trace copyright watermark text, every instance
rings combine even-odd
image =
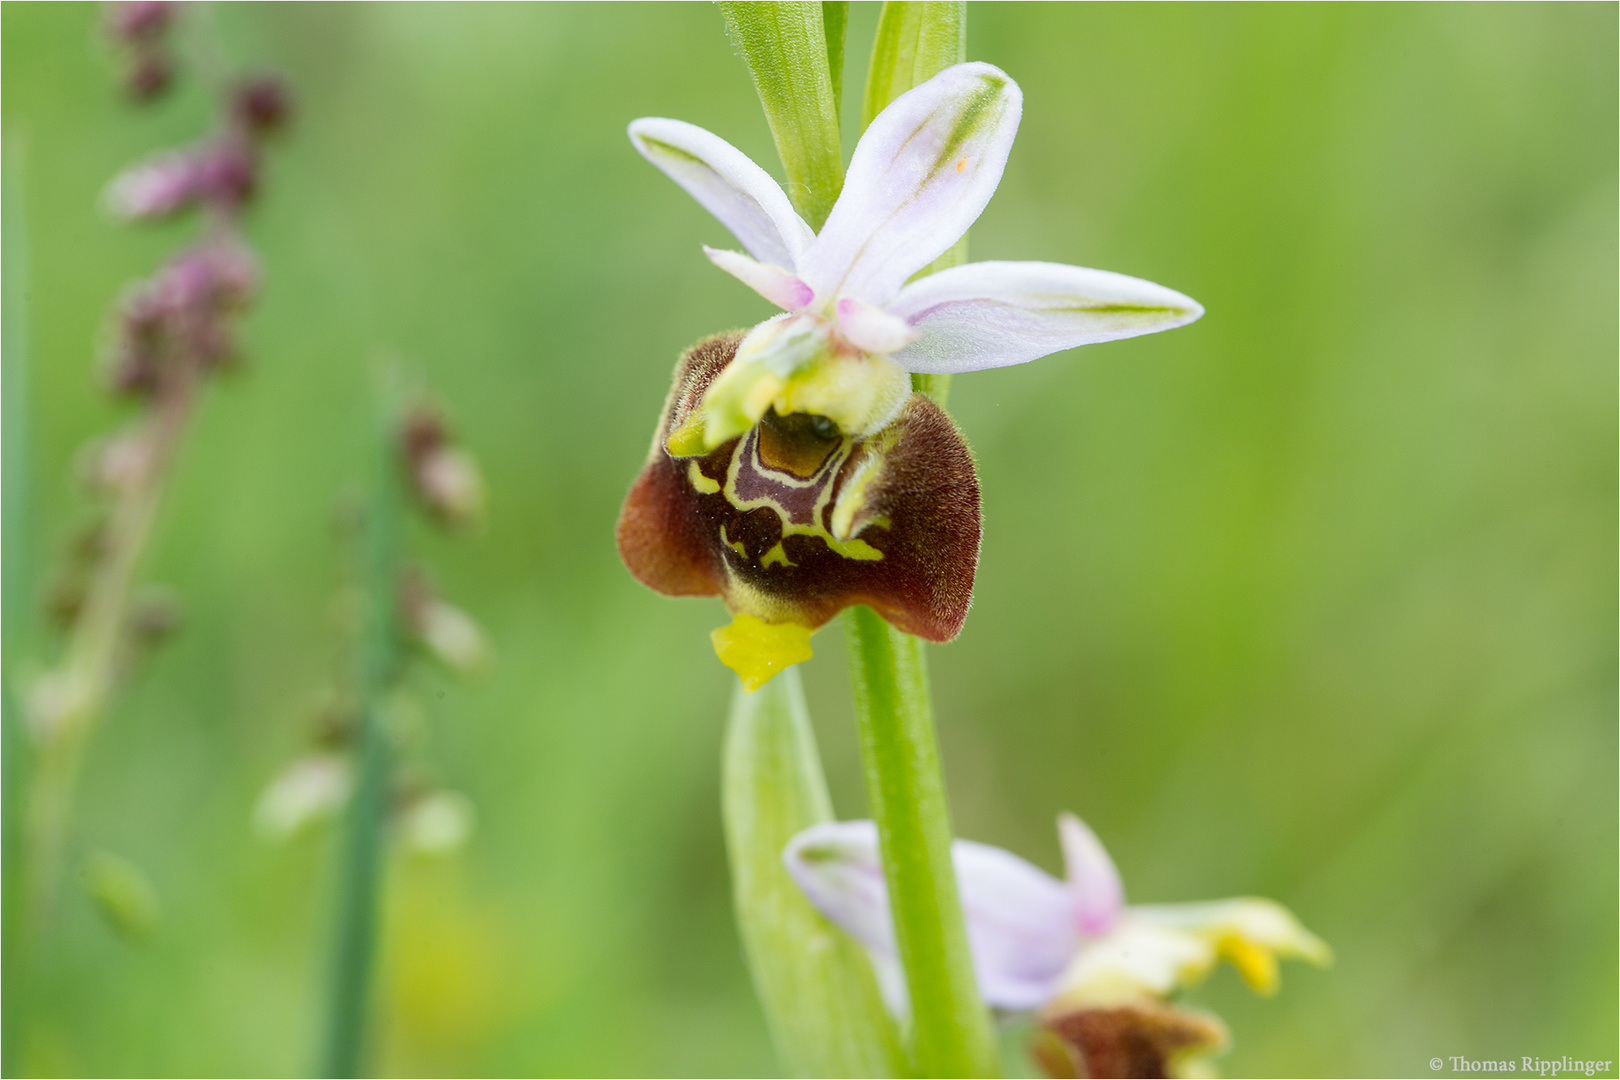
[[[1432,1057],[1428,1065],[1434,1072],[1500,1074],[1523,1075],[1541,1077],[1606,1075],[1614,1070],[1615,1060],[1586,1060],[1567,1056],[1551,1059],[1530,1055],[1517,1059],[1472,1059],[1463,1054],[1444,1057]]]

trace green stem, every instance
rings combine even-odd
[[[370,994],[378,933],[392,756],[382,711],[400,664],[400,640],[396,609],[402,492],[397,460],[398,409],[391,384],[383,389],[373,452],[370,504],[365,520],[363,567],[365,619],[359,676],[361,691],[355,787],[346,815],[346,834],[341,854],[327,1042],[318,1076],[353,1077],[361,1074],[371,1002]]]
[[[921,1076],[991,1076],[998,1071],[994,1036],[977,990],[950,854],[951,831],[920,643],[893,630],[870,610],[859,606],[849,613],[853,673],[869,798],[879,830],[897,939],[912,998],[911,1065]],[[720,4],[732,36],[749,67],[787,173],[789,194],[804,218],[819,230],[841,187],[842,174],[837,125],[839,96],[832,83],[840,76],[842,7],[809,3],[759,3],[725,0]],[[867,122],[894,97],[964,58],[965,4],[934,1],[885,5],[864,100]],[[942,401],[948,383],[926,378],[918,388]],[[960,244],[934,266],[954,265],[966,256]],[[739,890],[739,907],[747,921],[749,899]],[[769,1009],[773,992],[760,986]]]
[[[3,554],[3,608],[0,612],[0,637],[5,649],[0,673],[0,798],[0,830],[0,983],[0,1077],[20,1076],[25,1008],[31,997],[27,988],[29,942],[25,933],[26,890],[22,852],[25,783],[28,779],[29,749],[12,677],[15,660],[26,637],[27,602],[32,593],[29,552],[29,478],[25,285],[27,268],[21,184],[26,145],[8,132],[4,139],[3,191],[0,195],[0,231],[4,234],[3,298],[0,302],[0,377],[1,437],[0,466],[3,470],[0,550]]]
[[[818,1077],[903,1076],[906,1065],[896,1033],[885,1011],[869,963],[857,944],[826,922],[801,893],[783,866],[782,853],[789,840],[806,827],[834,819],[797,668],[790,668],[750,695],[737,688],[728,723],[723,759],[722,804],[737,916],[750,968],[782,1064],[793,1076]]]
[[[868,607],[856,607],[847,614],[854,686],[869,801],[878,826],[893,920],[912,1005],[912,1061],[921,1076],[994,1076],[999,1071],[994,1033],[978,992],[950,851],[952,833],[921,642],[892,628]],[[896,97],[965,58],[965,4],[954,0],[889,1],[882,12],[863,102],[863,127]],[[914,376],[914,388],[944,404],[949,378]],[[965,238],[929,269],[929,273],[965,259]]]
[[[842,12],[834,15],[840,25],[829,27],[824,18],[824,4],[799,0],[766,3],[759,0],[722,0],[719,4],[732,40],[739,49],[753,79],[786,172],[786,190],[797,211],[815,229],[819,230],[842,188],[843,169],[839,137],[839,99],[832,84],[841,74],[830,69],[829,54],[835,45],[842,61]]]
[[[977,989],[950,852],[952,833],[921,642],[892,628],[869,608],[860,605],[847,614],[855,700],[869,803],[879,834],[898,947],[912,1002],[912,1062],[918,1075],[926,1077],[994,1076],[998,1070],[995,1038]]]

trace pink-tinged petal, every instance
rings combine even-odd
[[[1104,271],[1044,262],[982,262],[946,269],[907,285],[887,307],[890,312],[908,319],[920,338],[894,357],[909,372],[953,373],[1019,364],[1072,347],[1173,329],[1200,318],[1203,307],[1181,293],[1144,280]]]
[[[850,297],[844,297],[837,301],[836,312],[841,334],[850,344],[868,354],[883,355],[894,353],[914,341],[918,336],[904,319]]]
[[[803,893],[822,914],[872,952],[895,957],[896,947],[880,853],[878,832],[874,821],[860,820],[817,824],[795,835],[784,848],[783,863]]]
[[[1020,1011],[1037,1008],[1053,996],[1078,943],[1073,923],[1072,900],[1064,885],[1026,861],[999,848],[958,839],[952,849],[976,973],[985,1002],[995,1008]]]
[[[805,282],[787,271],[769,263],[761,263],[736,252],[704,246],[704,253],[717,266],[753,289],[770,302],[790,312],[798,312],[814,300],[814,292]]]
[[[952,850],[976,974],[987,1004],[1005,1010],[1035,1009],[1052,997],[1077,946],[1068,892],[1062,884],[1025,861],[999,848],[957,840]],[[786,867],[814,906],[868,949],[882,972],[881,962],[891,965],[897,953],[875,826],[870,820],[816,825],[794,837],[783,854]]]
[[[1095,833],[1075,815],[1064,812],[1057,820],[1077,929],[1083,934],[1092,937],[1108,932],[1124,905],[1123,885],[1115,865]]]
[[[794,836],[783,851],[783,863],[800,889],[821,914],[857,941],[866,950],[885,1005],[894,1016],[905,1016],[909,1011],[908,992],[893,933],[875,823],[865,820],[816,824]]]
[[[856,147],[842,193],[798,270],[822,296],[849,295],[885,307],[909,277],[948,250],[979,216],[999,183],[1021,114],[1021,91],[1006,74],[988,63],[957,64],[896,99],[872,122]]]
[[[768,173],[725,140],[695,125],[667,118],[640,118],[629,125],[629,138],[640,153],[688,192],[726,226],[756,259],[795,271],[815,234],[793,209],[784,191]]]

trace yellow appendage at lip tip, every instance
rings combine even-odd
[[[1245,980],[1257,993],[1268,996],[1276,992],[1279,981],[1279,967],[1276,957],[1269,949],[1234,934],[1223,937],[1217,944],[1218,952],[1234,965]]]
[[[768,623],[752,615],[738,613],[729,625],[715,629],[710,635],[716,654],[720,661],[739,675],[744,691],[750,693],[757,690],[783,669],[812,658],[811,629],[795,623]]]

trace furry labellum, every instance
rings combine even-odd
[[[1207,1012],[1169,1005],[1149,998],[1113,1006],[1078,1009],[1044,1019],[1038,1029],[1031,1054],[1053,1080],[1092,1077],[1166,1078],[1197,1074],[1203,1058],[1226,1048],[1231,1039],[1223,1022]]]
[[[661,593],[674,596],[721,596],[737,620],[816,630],[848,605],[867,604],[904,632],[941,643],[958,635],[967,614],[980,546],[979,488],[969,450],[949,416],[923,394],[911,394],[890,424],[863,439],[849,436],[822,415],[767,412],[758,425],[706,452],[671,437],[700,419],[705,392],[734,359],[745,333],[737,331],[704,339],[682,357],[645,467],[627,497],[617,527],[618,551],[637,580]]]

